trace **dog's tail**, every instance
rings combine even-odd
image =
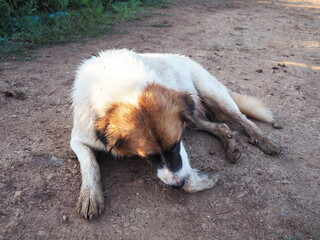
[[[230,94],[242,113],[251,118],[261,121],[270,123],[274,123],[274,118],[272,113],[270,109],[263,103],[254,97],[243,95],[236,93],[230,91]]]

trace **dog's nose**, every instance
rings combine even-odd
[[[177,189],[182,187],[185,183],[185,179],[181,179],[181,180],[176,182],[175,184],[171,185],[173,188]]]

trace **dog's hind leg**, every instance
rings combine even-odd
[[[249,142],[253,144],[258,146],[261,150],[267,154],[272,155],[276,155],[280,153],[282,149],[279,145],[269,138],[263,134],[261,130],[241,112],[235,101],[233,99],[228,90],[225,86],[212,76],[204,69],[198,69],[197,73],[194,77],[194,83],[199,94],[204,103],[208,107],[214,112],[220,113],[229,120],[241,125],[249,136],[250,140]]]
[[[235,111],[237,112],[228,112],[230,119],[231,120],[242,125],[246,132],[249,136],[250,137],[249,142],[254,145],[258,146],[264,153],[271,155],[277,155],[281,153],[282,149],[282,147],[264,134],[263,133],[258,127],[243,114],[239,111]]]
[[[89,219],[96,217],[100,215],[104,208],[104,197],[102,192],[102,188],[99,165],[96,160],[92,149],[85,144],[73,138],[70,143],[71,147],[76,154],[80,163],[81,172],[82,178],[82,182],[80,195],[78,200],[77,207],[78,211],[84,218]]]
[[[241,147],[237,140],[236,141],[235,133],[231,131],[227,125],[223,123],[215,123],[203,120],[199,118],[196,118],[195,123],[197,130],[200,130],[208,132],[214,135],[219,138],[225,149],[227,156],[228,161],[232,163],[235,163],[241,156]]]
[[[239,108],[228,93],[223,96],[218,96],[221,98],[214,98],[206,97],[205,100],[209,107],[211,102],[217,112],[221,112],[224,117],[231,121],[241,125],[249,136],[249,142],[259,147],[264,153],[271,155],[275,155],[279,154],[282,150],[281,146],[280,146],[272,140],[262,133],[262,131],[251,121],[243,114],[241,113]]]

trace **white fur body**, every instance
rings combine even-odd
[[[170,89],[187,92],[191,95],[196,107],[196,115],[201,116],[203,109],[201,101],[210,99],[208,106],[220,111],[226,116],[241,124],[245,129],[250,137],[264,141],[264,137],[254,123],[247,119],[240,111],[245,109],[246,113],[262,121],[273,122],[273,117],[271,111],[254,98],[246,98],[241,95],[233,95],[226,87],[210,74],[198,63],[184,56],[169,54],[139,54],[126,50],[112,50],[101,52],[98,57],[93,57],[83,62],[77,72],[72,95],[74,114],[74,126],[72,131],[71,146],[79,159],[83,181],[78,206],[80,213],[84,216],[90,218],[97,215],[96,211],[100,213],[103,209],[103,197],[100,180],[100,171],[93,154],[92,149],[104,150],[105,146],[97,138],[94,127],[96,119],[102,116],[109,105],[119,102],[125,102],[137,105],[138,97],[146,86],[151,83],[156,83]],[[213,186],[217,182],[216,178],[212,180],[191,167],[183,144],[181,144],[181,154],[183,166],[178,176],[189,176],[185,189],[190,192],[202,190]],[[217,134],[224,126],[198,119],[197,128]],[[170,171],[163,169],[158,172],[158,177],[164,182],[169,184],[175,178]],[[230,133],[227,128],[226,133]]]
[[[85,61],[78,70],[76,80],[74,84],[73,99],[74,107],[80,107],[89,105],[98,116],[103,114],[106,107],[115,102],[125,101],[134,104],[142,90],[145,88],[148,83],[156,83],[168,88],[187,92],[191,94],[196,104],[200,101],[198,88],[207,88],[208,84],[215,91],[211,93],[214,97],[223,99],[227,98],[231,100],[228,89],[196,62],[184,56],[169,54],[139,54],[126,50],[118,50],[116,51],[108,51],[100,53],[99,57],[93,57]],[[229,103],[234,108],[236,105],[232,100]]]

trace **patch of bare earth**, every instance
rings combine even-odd
[[[0,105],[1,164],[0,169],[0,239],[179,239],[275,239],[296,234],[301,239],[315,239],[316,231],[320,232],[320,166],[319,161],[320,137],[320,37],[320,3],[314,0],[218,1],[189,1],[172,1],[168,9],[156,9],[150,17],[137,21],[118,25],[113,33],[101,39],[89,40],[83,44],[72,44],[43,49],[36,52],[34,60],[26,62],[7,62],[0,65],[1,94]],[[265,124],[257,123],[262,130],[285,148],[279,157],[269,157],[247,142],[247,137],[240,131],[241,138],[245,153],[239,163],[232,165],[225,161],[225,155],[219,141],[206,133],[185,131],[185,144],[193,166],[216,168],[222,177],[214,189],[194,194],[189,194],[166,186],[157,179],[151,168],[141,160],[134,159],[114,160],[100,155],[100,163],[107,206],[101,217],[91,221],[83,220],[75,210],[81,179],[78,162],[69,147],[69,139],[72,123],[69,94],[77,65],[85,58],[98,51],[111,48],[127,48],[142,52],[167,52],[187,55],[202,64],[214,75],[233,90],[259,97],[271,107],[283,129],[276,130]]]

